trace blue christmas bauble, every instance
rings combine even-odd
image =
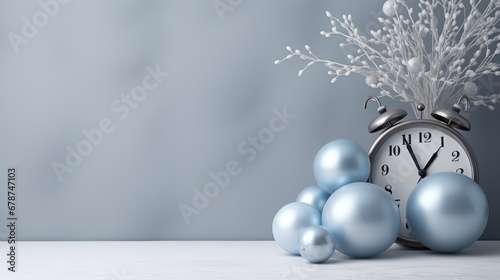
[[[422,180],[413,190],[408,198],[406,211],[408,224],[413,234],[418,241],[429,248],[438,252],[449,253],[457,252],[468,247],[480,237],[487,224],[489,212],[487,198],[479,185],[467,176],[452,172],[434,173]]]
[[[308,261],[314,263],[320,263],[324,262],[330,258],[333,254],[335,250],[335,245],[334,238],[330,231],[326,228],[322,226],[316,225],[317,226],[312,226],[304,230],[300,236],[299,241],[299,252],[302,257]]]
[[[398,208],[391,197],[378,186],[370,183],[359,182],[346,185],[337,190],[331,195],[324,207],[322,215],[322,225],[331,231],[334,236],[336,244],[336,249],[340,252],[351,257],[358,258],[365,258],[372,257],[383,252],[391,246],[397,238],[400,227],[400,216]]]
[[[370,170],[370,161],[368,155],[362,146],[350,140],[344,139],[338,139],[328,143],[320,149],[315,158],[313,168],[314,176],[319,187],[330,194],[346,184],[357,182],[365,182],[369,176]]]
[[[318,211],[322,212],[323,207],[330,195],[330,194],[326,192],[317,186],[309,186],[301,191],[298,195],[296,201],[301,202],[303,202],[311,205],[315,207]]]
[[[321,220],[319,211],[314,207],[308,204],[301,202],[293,202],[286,205],[279,210],[273,219],[272,228],[273,235],[275,240],[279,245],[283,249],[291,254],[298,255],[299,253],[299,237],[303,230],[311,226],[320,224]]]

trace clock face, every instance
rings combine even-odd
[[[477,181],[477,166],[475,158],[470,147],[462,136],[454,130],[435,121],[427,120],[412,120],[397,125],[383,133],[373,145],[370,151],[371,168],[370,181],[381,187],[392,197],[399,208],[401,216],[401,223],[399,237],[397,242],[405,245],[417,247],[421,246],[412,234],[406,219],[406,205],[408,196],[419,181],[429,175],[439,172],[455,172],[463,174]]]

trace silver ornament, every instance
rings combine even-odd
[[[387,16],[392,17],[396,16],[397,12],[397,7],[398,9],[397,3],[393,0],[387,0],[383,5],[383,13]]]
[[[331,195],[317,186],[309,186],[301,191],[298,195],[296,201],[301,202],[303,202],[311,205],[317,209],[321,213],[324,205],[329,197]]]
[[[418,73],[422,71],[422,65],[419,60],[418,58],[414,57],[407,61],[407,67],[409,72],[414,73]]]
[[[471,97],[475,96],[478,90],[478,88],[477,86],[474,82],[470,81],[469,81],[464,84],[464,88],[463,90],[465,95],[469,96],[467,97]]]
[[[279,210],[273,219],[272,230],[275,241],[280,245],[280,247],[291,254],[298,255],[299,253],[298,244],[300,235],[304,229],[314,225],[319,225],[321,221],[320,212],[314,207],[308,204],[301,202],[293,202],[286,205]]]
[[[329,142],[321,148],[314,159],[313,170],[314,176],[319,187],[328,193],[332,193],[344,185],[354,182],[362,182],[367,180],[370,172],[370,161],[367,152],[358,144],[350,140],[344,139],[340,139]]]
[[[302,257],[308,261],[314,263],[321,263],[327,261],[333,254],[335,250],[335,244],[333,235],[329,231],[329,230],[322,226],[316,225],[308,228],[303,231],[299,239],[299,252]]]
[[[379,78],[377,74],[372,74],[368,76],[365,79],[366,84],[371,87],[376,88],[378,83],[379,83]]]
[[[400,216],[399,211],[394,201],[383,189],[376,185],[369,183],[360,182],[347,185],[339,189],[331,195],[324,207],[322,215],[322,225],[332,232],[334,236],[337,250],[342,253],[351,257],[358,258],[367,258],[372,257],[383,252],[391,246],[397,238],[400,227]]]
[[[480,237],[486,226],[488,220],[489,210],[486,196],[478,184],[467,176],[452,172],[441,172],[429,176],[421,181],[413,190],[408,198],[406,211],[408,224],[413,234],[421,243],[429,248],[438,252],[449,253],[457,252],[468,247]]]

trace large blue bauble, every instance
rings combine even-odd
[[[303,202],[311,205],[315,207],[321,213],[325,203],[329,197],[331,195],[317,186],[309,186],[301,191],[298,195],[296,201],[301,202]]]
[[[342,139],[338,139],[328,143],[319,150],[314,160],[313,168],[314,176],[319,187],[331,194],[339,188],[347,184],[354,182],[366,182],[370,172],[370,161],[368,155],[362,146],[350,140]]]
[[[333,254],[335,249],[335,244],[333,235],[329,231],[329,230],[322,226],[316,225],[308,228],[303,231],[299,239],[299,252],[302,257],[308,261],[314,263],[320,263],[324,262],[330,258]]]
[[[299,253],[299,238],[303,230],[311,226],[320,224],[321,220],[320,216],[321,216],[320,212],[314,207],[308,204],[301,202],[293,202],[286,205],[279,210],[273,219],[272,230],[275,241],[280,245],[280,247],[291,254],[298,255]]]
[[[487,198],[479,185],[467,176],[452,172],[434,173],[421,181],[413,190],[408,199],[406,213],[409,226],[416,239],[429,248],[438,252],[449,253],[457,252],[468,247],[480,237],[487,224],[489,212]]]
[[[365,258],[372,257],[383,252],[391,246],[397,238],[400,228],[400,216],[398,208],[391,197],[378,186],[370,183],[359,182],[349,184],[342,187],[333,193],[328,200],[324,207],[322,215],[322,224],[333,233],[336,244],[336,249],[340,252],[351,257],[358,258]]]

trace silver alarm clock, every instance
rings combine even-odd
[[[369,181],[379,186],[392,196],[400,211],[401,221],[399,236],[396,242],[402,245],[416,248],[423,247],[413,236],[406,219],[406,205],[408,197],[413,189],[420,180],[431,174],[448,171],[461,173],[478,182],[478,164],[472,148],[460,133],[454,129],[470,130],[470,122],[459,114],[460,110],[460,103],[465,100],[467,109],[470,101],[466,96],[462,96],[452,109],[438,109],[430,113],[436,120],[429,120],[419,119],[399,122],[408,114],[402,109],[387,111],[386,107],[382,105],[377,97],[371,96],[364,103],[365,110],[369,100],[374,100],[379,104],[378,111],[380,115],[369,124],[369,133],[385,130],[375,141],[369,151],[369,157],[371,161],[371,170]],[[421,104],[417,109],[421,112],[426,108]]]

